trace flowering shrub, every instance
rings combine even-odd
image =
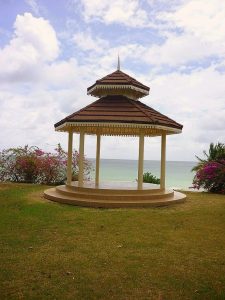
[[[59,143],[54,153],[46,152],[43,151],[37,147],[33,146],[29,147],[28,146],[15,148],[11,148],[0,152],[0,181],[26,182],[29,183],[57,184],[61,184],[65,182],[66,178],[67,158],[67,153],[62,148]],[[73,151],[72,162],[72,175],[74,181],[78,175],[79,154],[77,151]],[[87,180],[89,177],[90,171],[92,166],[88,160],[84,159],[84,174]]]
[[[203,165],[202,168],[197,171],[193,181],[193,187],[198,189],[202,187],[203,188],[211,192],[225,194],[225,160],[221,160],[220,162],[208,162]]]
[[[202,188],[211,192],[225,194],[225,145],[220,143],[216,144],[218,145],[210,144],[210,149],[208,155],[204,150],[204,153],[208,160],[199,159],[200,163],[192,170],[196,172],[193,182],[193,187],[197,189]]]

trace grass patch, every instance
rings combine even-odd
[[[45,200],[42,196],[45,186],[18,184],[0,184],[0,299],[134,299],[225,299],[225,196],[202,193],[187,193],[187,200],[184,204],[163,208],[133,209],[93,209],[64,205]]]

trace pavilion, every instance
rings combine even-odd
[[[91,86],[87,90],[87,94],[98,98],[95,102],[68,116],[59,122],[55,124],[55,130],[58,131],[68,132],[68,150],[67,173],[67,181],[65,185],[49,189],[44,192],[44,196],[48,199],[58,202],[90,207],[104,207],[108,208],[123,207],[137,207],[160,206],[184,201],[186,197],[184,194],[166,189],[165,181],[166,155],[166,136],[172,134],[178,134],[182,132],[182,125],[139,101],[139,99],[149,94],[150,88],[144,85],[120,70],[120,63],[118,57],[118,66],[116,71],[98,80]],[[100,182],[100,164],[101,136],[137,136],[139,140],[138,174],[137,178],[137,182]],[[160,186],[151,184],[143,183],[144,145],[145,136],[150,137],[161,136],[161,165]],[[85,135],[96,135],[97,140],[96,147],[96,156],[95,177],[95,181],[85,181],[83,164]],[[74,133],[80,133],[79,154],[79,169],[78,182],[72,182],[72,160],[73,138]]]

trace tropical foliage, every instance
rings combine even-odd
[[[152,174],[150,173],[152,172],[145,172],[143,175],[143,182],[156,184],[160,184],[160,179],[155,176]]]
[[[203,165],[208,162],[213,161],[219,161],[225,159],[225,144],[219,143],[218,143],[214,145],[214,143],[211,143],[209,149],[208,154],[204,149],[203,153],[206,158],[204,160],[204,158],[202,159],[197,156],[195,157],[197,158],[199,162],[198,163],[192,170],[193,171],[197,171],[202,168]]]
[[[20,182],[31,183],[54,184],[61,184],[65,182],[66,178],[67,154],[62,148],[60,144],[58,144],[56,149],[55,149],[54,153],[46,152],[42,150],[35,146],[30,147],[27,145],[23,147],[12,148],[4,150],[0,152],[0,181],[5,181]],[[78,170],[79,154],[77,151],[73,151],[72,164],[73,179],[76,179],[79,169]],[[91,163],[84,158],[84,170],[86,178],[89,176],[91,168]]]
[[[193,180],[193,187],[197,189],[203,188],[204,189],[211,192],[225,194],[225,144],[219,143],[215,144],[211,143],[209,148],[209,152],[203,151],[206,159],[202,159],[196,156],[199,162],[192,170],[196,172],[195,176]]]

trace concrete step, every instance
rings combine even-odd
[[[57,191],[56,188],[52,188],[45,191],[44,194],[45,198],[56,202],[68,204],[82,206],[86,207],[107,208],[125,208],[151,207],[164,206],[176,203],[183,202],[187,196],[178,192],[174,192],[174,194],[164,199],[139,200],[122,201],[108,200],[100,200],[96,198],[88,199],[81,198],[79,197],[75,197],[63,194]]]
[[[174,192],[173,190],[157,191],[153,193],[150,189],[150,191],[147,195],[147,193],[143,194],[131,193],[128,190],[129,194],[122,193],[121,195],[120,191],[117,191],[117,193],[110,194],[105,192],[103,189],[101,193],[100,192],[96,193],[95,190],[93,191],[89,189],[89,190],[86,189],[82,191],[80,190],[71,189],[66,186],[58,186],[57,188],[56,186],[56,191],[64,195],[75,197],[75,198],[90,199],[106,200],[119,201],[131,201],[135,200],[138,201],[143,200],[158,199],[162,199],[167,198],[173,196]]]
[[[141,195],[139,194],[161,193],[162,191],[159,187],[158,185],[151,184],[151,185],[143,183],[144,188],[142,190],[138,190],[137,188],[137,184],[132,182],[133,186],[131,187],[126,187],[126,183],[122,182],[121,185],[121,189],[119,184],[117,187],[106,183],[102,183],[99,187],[95,187],[95,185],[91,182],[85,182],[83,187],[72,185],[65,185],[67,188],[73,191],[77,191],[85,193],[90,193],[103,194],[101,193],[113,195],[114,194],[124,194],[128,195],[132,194],[136,194]]]

